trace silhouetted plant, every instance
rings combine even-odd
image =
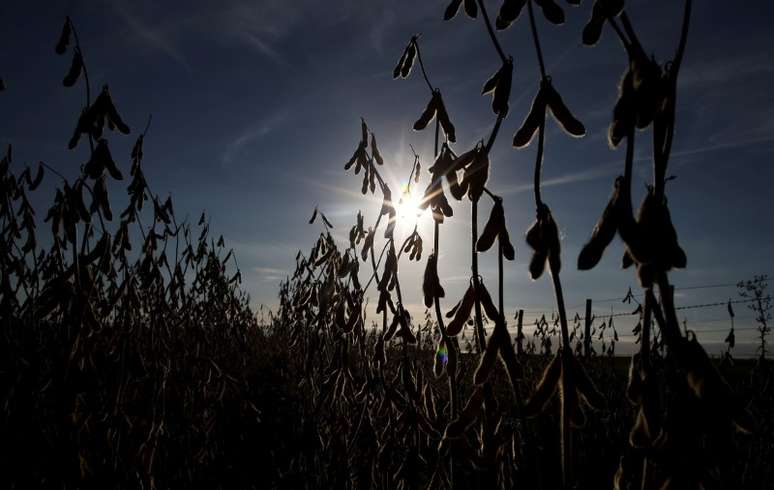
[[[747,306],[754,314],[754,318],[757,327],[759,340],[758,352],[761,365],[764,361],[767,353],[767,342],[766,338],[770,331],[769,323],[772,319],[772,310],[771,297],[767,294],[768,282],[768,277],[765,275],[756,275],[753,279],[740,282],[738,286],[740,296],[751,301]]]

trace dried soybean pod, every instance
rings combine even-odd
[[[453,308],[445,314],[446,318],[450,318],[454,317],[457,311],[461,305],[462,303],[462,298],[461,300],[457,302]]]
[[[485,383],[492,371],[495,365],[501,340],[497,327],[495,327],[495,331],[489,337],[484,353],[481,355],[479,363],[474,373],[474,384],[481,385]]]
[[[369,249],[372,247],[374,239],[375,231],[372,227],[369,227],[368,232],[364,241],[363,247],[361,253],[361,257],[363,261],[366,261],[367,259]]]
[[[476,294],[475,288],[471,285],[470,285],[465,294],[460,304],[455,313],[454,319],[449,324],[447,327],[447,334],[454,337],[460,333],[465,323],[470,316],[473,307]]]
[[[630,403],[636,406],[642,403],[643,385],[643,381],[641,373],[640,360],[640,353],[635,353],[632,357],[630,362],[626,392],[626,396]]]
[[[364,119],[364,118],[361,117],[361,139],[360,146],[364,149],[367,147],[368,143],[368,127]]]
[[[449,20],[455,17],[458,12],[463,0],[452,0],[450,4],[447,7],[444,14],[444,20]]]
[[[464,0],[464,8],[465,12],[470,18],[475,19],[478,13],[478,8],[476,0]]]
[[[472,201],[478,201],[483,193],[489,174],[489,160],[487,151],[483,148],[480,148],[472,164],[465,168],[464,176],[464,180],[466,184],[468,197]]]
[[[347,170],[354,164],[358,161],[358,165],[356,167],[356,174],[359,173],[360,167],[359,159],[361,159],[361,155],[365,150],[361,143],[355,151],[349,161],[345,165],[344,169]]]
[[[494,322],[500,322],[500,315],[492,300],[491,296],[486,288],[482,282],[479,282],[477,291],[478,295],[478,299],[484,309],[487,316]]]
[[[33,191],[39,186],[42,181],[44,174],[44,168],[42,163],[38,165],[38,170],[35,177],[29,183],[29,189]]]
[[[619,85],[619,97],[614,107],[613,118],[608,130],[608,138],[610,146],[615,148],[626,135],[631,127],[635,124],[636,109],[634,103],[633,72],[628,68],[624,74]]]
[[[108,197],[108,193],[106,187],[104,174],[95,181],[94,190],[96,197],[97,202],[99,205],[105,218],[109,221],[113,220],[112,219],[112,213],[109,202]]]
[[[601,36],[604,23],[604,18],[600,18],[595,16],[592,16],[583,29],[582,40],[584,45],[589,46],[594,46],[599,40]]]
[[[113,102],[107,85],[105,85],[99,97],[104,99],[104,104],[109,123],[110,121],[122,134],[130,134],[130,129],[120,116]]]
[[[447,137],[449,142],[454,143],[456,140],[456,133],[454,125],[451,122],[446,109],[441,95],[439,91],[437,91],[437,113],[438,121]]]
[[[504,213],[501,201],[497,200],[492,208],[489,219],[486,224],[483,231],[479,237],[476,246],[476,251],[483,252],[489,250],[493,244],[495,239],[501,232],[504,228]]]
[[[604,397],[599,391],[588,376],[585,369],[574,355],[568,352],[567,354],[569,367],[568,373],[572,378],[574,386],[578,393],[590,407],[596,410],[602,410],[606,405],[606,401]]]
[[[460,182],[455,175],[453,182],[450,182],[450,186],[449,188],[450,192],[455,199],[459,201],[464,197],[467,192],[468,187],[467,182]]]
[[[540,223],[537,219],[530,227],[527,232],[525,237],[527,243],[532,249],[536,250],[541,249],[545,249],[546,247],[543,240],[541,227]]]
[[[107,140],[101,139],[98,144],[98,149],[100,149],[100,157],[103,161],[104,168],[106,168],[113,179],[118,180],[123,180],[123,177],[121,173],[113,159],[106,141]]]
[[[394,207],[391,207],[388,214],[389,217],[387,226],[384,233],[384,238],[392,238],[394,230],[396,226],[397,221],[396,216],[396,211]]]
[[[443,216],[449,217],[453,217],[453,208],[450,206],[446,197],[444,194],[440,194],[439,201],[439,203],[437,207],[442,213],[441,217],[440,222],[443,222]]]
[[[560,95],[552,85],[550,79],[549,77],[542,82],[544,86],[544,92],[546,96],[546,103],[554,118],[567,133],[575,137],[581,137],[585,135],[586,131],[584,125],[576,118],[572,114],[566,106]]]
[[[383,165],[384,163],[383,159],[378,149],[375,138],[375,135],[371,134],[371,146],[372,154],[378,165]]]
[[[80,52],[76,50],[73,54],[73,58],[68,72],[63,80],[63,85],[66,87],[72,87],[76,82],[80,75],[82,71],[83,65],[83,61]]]
[[[624,253],[622,257],[622,268],[625,269],[629,268],[630,266],[634,264],[634,261],[632,257],[627,248],[624,252]]]
[[[420,117],[413,125],[413,129],[417,131],[425,129],[430,121],[431,121],[436,114],[438,107],[438,99],[434,93]]]
[[[653,442],[653,437],[645,414],[644,407],[640,405],[636,418],[635,423],[630,432],[629,437],[629,444],[634,448],[647,448],[652,446]]]
[[[432,305],[436,297],[444,297],[445,293],[440,284],[437,271],[437,259],[435,254],[431,254],[428,258],[428,262],[425,271],[423,285],[423,290],[426,307],[430,308]]]
[[[509,110],[508,100],[510,96],[512,80],[512,73],[513,67],[512,58],[509,58],[503,65],[501,69],[501,75],[498,80],[497,85],[494,91],[492,106],[494,113],[501,117],[505,117]]]
[[[404,48],[404,49],[400,58],[393,70],[393,78],[396,79],[400,77],[401,75],[402,68],[407,56],[408,48],[408,47]]]
[[[590,239],[584,246],[579,254],[577,266],[579,270],[589,270],[596,266],[601,258],[604,251],[614,237],[618,229],[618,223],[617,202],[619,198],[620,187],[623,183],[622,178],[620,177],[616,179],[613,193],[602,215],[592,231],[592,235]]]
[[[529,266],[530,275],[533,280],[537,280],[542,275],[545,270],[546,262],[548,258],[546,251],[542,250],[534,250]]]
[[[555,392],[559,384],[562,373],[562,352],[560,349],[554,356],[550,363],[546,366],[534,392],[523,408],[523,415],[527,417],[533,417],[543,412],[546,406]]]
[[[390,214],[394,209],[391,196],[391,190],[386,185],[382,187],[383,197],[383,201],[382,206],[380,210],[380,215]]]
[[[545,110],[546,106],[545,97],[542,86],[541,87],[533,100],[529,113],[524,120],[514,136],[513,142],[513,146],[517,148],[522,148],[528,146],[545,117]]]
[[[519,17],[522,10],[525,5],[527,0],[505,0],[499,11],[496,21],[496,29],[501,30],[508,28]]]
[[[416,49],[415,38],[412,38],[407,48],[406,53],[407,53],[401,69],[401,77],[406,78],[408,77],[413,66],[414,59],[416,55]]]
[[[509,235],[505,225],[499,235],[499,240],[502,244],[502,252],[505,259],[511,261],[515,260],[515,250],[513,244],[511,243]]]
[[[481,95],[485,95],[495,90],[497,86],[501,76],[502,72],[502,68],[500,68],[486,81],[482,89]]]
[[[323,213],[320,213],[321,218],[325,224],[328,228],[333,229],[334,227],[331,223]]]
[[[397,331],[397,327],[399,326],[401,317],[399,312],[393,315],[393,319],[387,330],[384,334],[384,340],[389,341]]]
[[[556,25],[562,25],[565,21],[565,17],[563,9],[556,3],[552,0],[535,0],[535,3],[539,5],[542,9],[544,15],[547,20],[552,23]]]
[[[83,168],[84,173],[89,177],[96,180],[103,172],[105,167],[104,163],[104,159],[102,155],[102,140],[100,140],[91,156]]]
[[[462,435],[473,423],[480,412],[482,406],[484,395],[483,387],[477,386],[474,390],[458,418],[451,422],[447,427],[444,434],[444,439],[456,438]]]
[[[462,169],[470,164],[474,161],[478,154],[479,148],[475,146],[474,148],[456,157],[451,163],[449,167],[449,173],[447,173],[447,178],[456,177],[456,171]]]
[[[501,359],[504,365],[514,392],[517,388],[517,380],[523,378],[523,370],[520,363],[517,358],[506,329],[504,339],[501,341],[499,350]]]
[[[65,21],[59,38],[55,48],[55,52],[59,55],[64,54],[70,42],[71,32],[70,19],[68,16]]]

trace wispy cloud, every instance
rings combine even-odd
[[[260,120],[243,131],[234,139],[227,143],[226,147],[221,156],[221,163],[225,165],[233,162],[241,153],[246,146],[264,137],[286,122],[289,117],[289,113],[286,108],[276,112]]]
[[[300,2],[291,2],[276,0],[265,0],[246,2],[241,1],[233,2],[228,5],[221,16],[219,28],[222,34],[228,35],[243,43],[261,55],[276,63],[284,63],[284,58],[278,45],[284,41],[300,18],[302,12]]]
[[[546,187],[557,186],[589,181],[608,176],[613,175],[621,169],[621,162],[617,161],[596,166],[583,171],[564,174],[560,176],[542,181],[542,187]],[[497,192],[500,194],[513,194],[533,190],[533,183],[525,183],[506,187]]]
[[[166,34],[164,30],[151,24],[130,10],[127,2],[116,1],[111,3],[115,12],[127,25],[134,36],[151,48],[159,51],[171,58],[190,72],[192,68],[178,47],[170,37]]]
[[[559,186],[590,181],[622,173],[622,161],[616,161],[598,165],[582,171],[570,173],[542,181],[542,187]],[[689,157],[695,155],[717,151],[764,144],[774,142],[774,136],[763,136],[751,138],[743,138],[736,140],[710,144],[702,146],[672,151],[671,157],[676,159]],[[499,194],[514,194],[533,190],[532,182],[505,187],[498,191]],[[651,160],[649,154],[634,158],[635,164]]]
[[[747,55],[702,61],[692,64],[688,63],[680,73],[679,84],[680,88],[687,88],[702,85],[724,84],[734,80],[774,73],[774,57],[768,53],[756,53]]]
[[[287,271],[280,269],[268,267],[256,267],[252,269],[259,277],[261,280],[268,281],[276,281],[284,279],[287,275]]]

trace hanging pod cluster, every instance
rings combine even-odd
[[[476,19],[478,14],[478,6],[475,0],[452,0],[450,4],[447,7],[444,13],[444,20],[450,20],[455,17],[463,4],[465,13],[472,19]]]
[[[497,198],[492,208],[489,219],[486,224],[483,231],[479,237],[476,246],[477,252],[484,252],[490,249],[496,238],[502,245],[502,251],[503,255],[507,260],[511,261],[515,259],[515,250],[510,240],[505,220],[504,211],[501,198]]]
[[[622,176],[616,179],[613,193],[601,217],[593,229],[591,238],[583,247],[578,258],[578,269],[587,271],[597,265],[604,251],[618,231],[626,247],[622,263],[624,269],[636,263],[639,280],[643,287],[652,287],[655,274],[677,268],[684,268],[687,264],[687,256],[678,243],[676,231],[672,223],[665,197],[658,198],[655,194],[654,188],[650,185],[638,211],[636,219],[632,217],[630,193]]]
[[[504,319],[498,317],[495,321],[495,326],[493,332],[488,338],[485,350],[474,373],[474,384],[481,385],[485,383],[494,369],[497,359],[500,359],[508,375],[513,391],[517,390],[517,381],[522,378],[523,372],[522,366],[518,360],[509,334]]]
[[[503,30],[508,28],[512,23],[518,19],[522,11],[528,0],[504,0],[498,12],[495,24],[498,30]]]
[[[600,39],[604,25],[607,20],[618,16],[623,11],[624,5],[624,0],[595,0],[592,10],[592,14],[583,31],[582,38],[584,45],[591,46],[595,45]]]
[[[508,101],[510,96],[512,81],[513,63],[513,59],[510,58],[503,63],[501,68],[486,81],[482,89],[482,95],[492,93],[492,109],[495,114],[502,118],[506,116],[509,110],[509,106]]]
[[[363,169],[364,173],[361,192],[364,196],[368,192],[374,193],[376,189],[377,174],[373,165],[374,160],[381,166],[384,162],[377,146],[375,137],[372,133],[370,140],[371,144],[371,158],[368,154],[369,132],[365,121],[361,119],[361,124],[362,136],[357,148],[350,159],[345,165],[345,170],[349,170],[354,164],[356,176]],[[380,185],[383,185],[380,180]]]
[[[541,80],[538,92],[533,100],[529,111],[513,139],[513,146],[517,148],[523,148],[529,145],[535,134],[544,122],[547,108],[561,128],[568,134],[575,137],[583,137],[586,133],[585,127],[570,111],[559,94],[553,86],[550,77],[545,77]]]
[[[433,252],[428,258],[424,274],[423,285],[424,302],[426,307],[430,309],[433,304],[435,298],[441,298],[445,297],[445,292],[443,287],[441,286],[437,268],[437,255]]]
[[[523,415],[527,417],[534,417],[544,412],[554,394],[559,390],[563,413],[569,414],[570,423],[577,428],[585,425],[586,417],[583,408],[583,404],[595,410],[603,410],[606,404],[604,398],[594,385],[583,367],[569,349],[559,348],[549,364],[545,368],[532,396],[523,407]]]
[[[420,116],[413,125],[413,129],[417,131],[425,129],[430,122],[436,117],[446,136],[449,142],[455,142],[456,138],[455,127],[451,122],[443,101],[440,90],[434,90],[430,100]]]
[[[393,71],[393,79],[403,78],[407,78],[410,74],[417,52],[416,42],[417,40],[417,36],[413,36],[404,50],[401,57],[398,62]]]
[[[619,84],[619,95],[613,111],[613,118],[608,131],[608,139],[611,147],[617,147],[633,128],[644,129],[656,120],[661,124],[654,130],[655,151],[662,151],[664,131],[673,124],[676,92],[676,76],[668,63],[663,69],[652,57],[648,57],[643,48],[635,42],[627,47],[629,62]]]
[[[466,194],[471,201],[478,201],[483,193],[489,176],[489,169],[490,165],[488,153],[483,143],[479,142],[474,148],[458,156],[449,163],[445,173],[449,182],[449,189],[453,197],[457,200],[461,200]],[[460,181],[457,172],[462,171],[464,175]]]
[[[547,261],[552,274],[558,273],[561,268],[561,248],[558,228],[547,205],[542,203],[538,209],[536,221],[531,225],[526,234],[526,238],[527,244],[533,249],[533,253],[529,266],[530,277],[534,280],[538,279],[543,274]]]
[[[96,139],[100,139],[103,133],[103,129],[106,125],[111,131],[116,130],[124,134],[129,134],[130,128],[124,122],[118,113],[112,100],[108,86],[105,85],[91,106],[83,110],[78,120],[76,127],[68,145],[68,149],[74,149],[77,145],[82,135],[88,135]]]
[[[453,167],[456,156],[446,143],[444,143],[433,165],[428,170],[431,175],[431,180],[426,189],[421,203],[419,207],[423,210],[430,206],[433,218],[437,223],[443,223],[445,217],[453,217],[453,211],[444,192],[443,183],[445,177],[450,187],[457,184],[456,172]]]
[[[457,336],[462,330],[470,316],[475,303],[480,303],[486,314],[491,320],[496,322],[500,320],[500,315],[492,300],[490,295],[483,282],[470,280],[471,282],[463,297],[446,315],[447,318],[452,318],[452,320],[447,326],[447,334],[450,336]]]
[[[413,260],[420,261],[421,259],[423,247],[422,246],[422,239],[415,229],[406,241],[402,251],[405,253],[409,253],[409,260]]]

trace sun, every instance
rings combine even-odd
[[[414,188],[408,188],[405,184],[401,186],[401,196],[395,206],[398,221],[413,226],[418,218],[422,213],[420,206],[422,199],[422,195]]]

